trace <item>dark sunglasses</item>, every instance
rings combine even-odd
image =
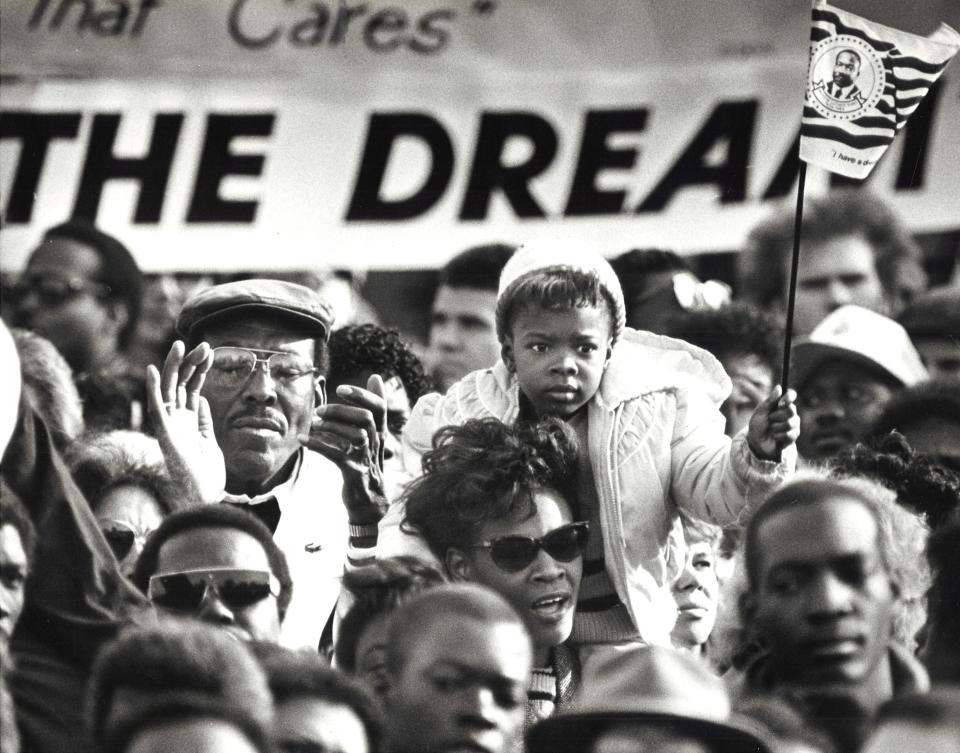
[[[110,548],[118,561],[122,561],[128,556],[137,540],[144,542],[152,531],[139,533],[123,521],[102,519],[97,521],[100,529]]]
[[[211,568],[158,574],[150,577],[147,595],[153,604],[176,611],[189,612],[195,611],[201,606],[208,589],[214,589],[223,603],[230,609],[243,609],[261,601],[271,595],[277,597],[280,593],[280,582],[270,571],[227,568]]]
[[[104,283],[73,279],[69,280],[63,279],[38,277],[21,280],[12,289],[13,296],[19,300],[31,293],[35,293],[41,305],[51,307],[59,305],[83,293],[90,293],[97,297],[107,297],[111,291],[110,286]]]
[[[529,566],[535,559],[541,548],[554,559],[561,562],[570,562],[583,554],[589,535],[589,523],[584,521],[561,526],[540,538],[516,535],[511,535],[500,537],[474,545],[475,548],[487,549],[493,562],[502,570],[509,572],[517,572]]]

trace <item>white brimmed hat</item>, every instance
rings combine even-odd
[[[795,365],[796,383],[801,388],[816,369],[827,360],[839,359],[856,362],[883,372],[904,386],[910,386],[928,378],[928,374],[905,329],[892,319],[862,307],[850,304],[840,307],[829,314],[807,337],[799,339],[793,346],[792,357]]]

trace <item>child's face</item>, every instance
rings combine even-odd
[[[604,307],[586,307],[563,309],[546,309],[536,305],[529,305],[519,309],[514,316],[509,335],[505,338],[502,353],[505,362],[516,371],[520,388],[533,405],[538,415],[554,415],[567,418],[585,405],[598,390],[605,365],[611,354],[612,344],[610,316]]]

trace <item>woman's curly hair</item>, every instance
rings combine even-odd
[[[466,546],[476,542],[484,525],[490,521],[508,519],[528,519],[537,513],[533,493],[539,487],[548,486],[558,492],[568,503],[575,519],[581,518],[577,504],[577,439],[572,429],[556,417],[510,427],[495,419],[472,419],[461,426],[448,426],[438,430],[433,439],[433,448],[422,457],[423,474],[408,485],[404,495],[405,509],[403,527],[420,534],[441,562],[449,548]]]
[[[921,516],[931,528],[938,528],[960,508],[960,479],[954,474],[941,468],[923,456],[915,454],[903,435],[894,430],[886,435],[875,440],[870,444],[858,444],[845,450],[834,459],[830,474],[837,478],[863,476],[872,478],[896,493],[898,503],[907,509]]]

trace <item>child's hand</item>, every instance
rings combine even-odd
[[[750,419],[747,437],[748,445],[755,456],[761,459],[779,461],[782,450],[796,441],[800,432],[800,419],[795,406],[796,392],[790,388],[784,396],[780,385],[776,385],[766,399],[757,406]]]

